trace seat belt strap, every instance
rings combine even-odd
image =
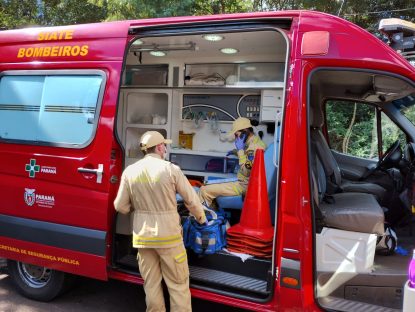
[[[324,219],[324,217],[320,209],[319,204],[319,195],[317,183],[315,175],[313,170],[311,170],[312,189],[312,193],[313,201],[315,205],[315,209],[314,209],[316,216],[317,219],[322,220]]]
[[[314,203],[318,206],[319,204],[319,199],[318,188],[314,172],[311,169],[312,185],[312,195]]]

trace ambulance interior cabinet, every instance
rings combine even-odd
[[[283,89],[271,90],[265,89],[261,91],[261,98],[260,121],[263,122],[274,122],[280,120],[282,111],[283,99]]]
[[[170,137],[171,120],[171,91],[160,89],[129,89],[123,90],[123,99],[124,103],[123,110],[123,133],[124,145],[126,152],[126,166],[132,163],[143,157],[139,147],[139,140],[142,134],[147,131],[152,130],[158,131],[166,137]]]
[[[143,156],[139,146],[139,140],[142,135],[147,131],[152,130],[159,131],[165,138],[167,135],[167,130],[160,128],[154,128],[148,129],[146,128],[128,127],[127,126],[125,138],[126,144],[125,143],[127,160],[126,166],[142,158]]]
[[[154,65],[127,65],[126,68],[123,79],[123,86],[135,86],[137,87],[142,86],[168,86],[168,74],[169,68],[168,64],[156,64]]]
[[[169,107],[169,94],[165,92],[149,92],[142,90],[144,91],[131,91],[126,93],[126,121],[128,124],[159,125],[165,125],[167,122]]]

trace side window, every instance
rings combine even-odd
[[[327,101],[326,106],[327,129],[329,137],[330,147],[334,150],[344,154],[370,159],[378,157],[378,138],[377,133],[376,110],[374,106],[362,103],[358,103],[349,101]]]
[[[371,159],[377,158],[379,154],[378,148],[378,126],[375,107],[371,105],[363,103],[357,103],[349,101],[328,101],[326,104],[326,112],[327,124],[330,146],[335,151],[353,156]],[[381,115],[382,154],[397,140],[400,140],[402,149],[406,141],[405,133],[382,111]]]
[[[404,132],[385,114],[382,111],[381,115],[382,141],[382,150],[383,154],[396,140],[399,140],[401,144],[401,149],[403,150],[406,143],[406,136]]]
[[[82,147],[90,142],[94,134],[98,118],[98,113],[100,105],[100,97],[104,83],[104,76],[100,74],[56,74],[16,75],[7,73],[0,77],[0,140],[17,140],[28,141],[33,144],[59,145],[73,147]]]

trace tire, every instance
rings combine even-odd
[[[34,300],[46,302],[50,301],[62,293],[67,287],[71,279],[71,276],[62,272],[43,267],[16,261],[8,260],[8,272],[18,292],[26,297]]]

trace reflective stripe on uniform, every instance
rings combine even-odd
[[[237,196],[241,195],[243,193],[243,189],[239,186],[241,185],[235,183],[235,184],[232,185],[232,189],[233,189],[236,195]]]
[[[171,244],[178,243],[182,241],[182,236],[180,235],[181,234],[167,237],[146,237],[138,236],[134,234],[133,237],[133,244],[136,245],[145,245],[149,246],[160,245],[166,245]]]
[[[180,263],[184,262],[186,259],[186,251],[183,252],[178,255],[174,257],[177,262]]]
[[[239,164],[244,164],[246,162],[247,158],[245,154],[242,155],[240,155],[239,158]],[[245,153],[245,151],[243,152]]]

